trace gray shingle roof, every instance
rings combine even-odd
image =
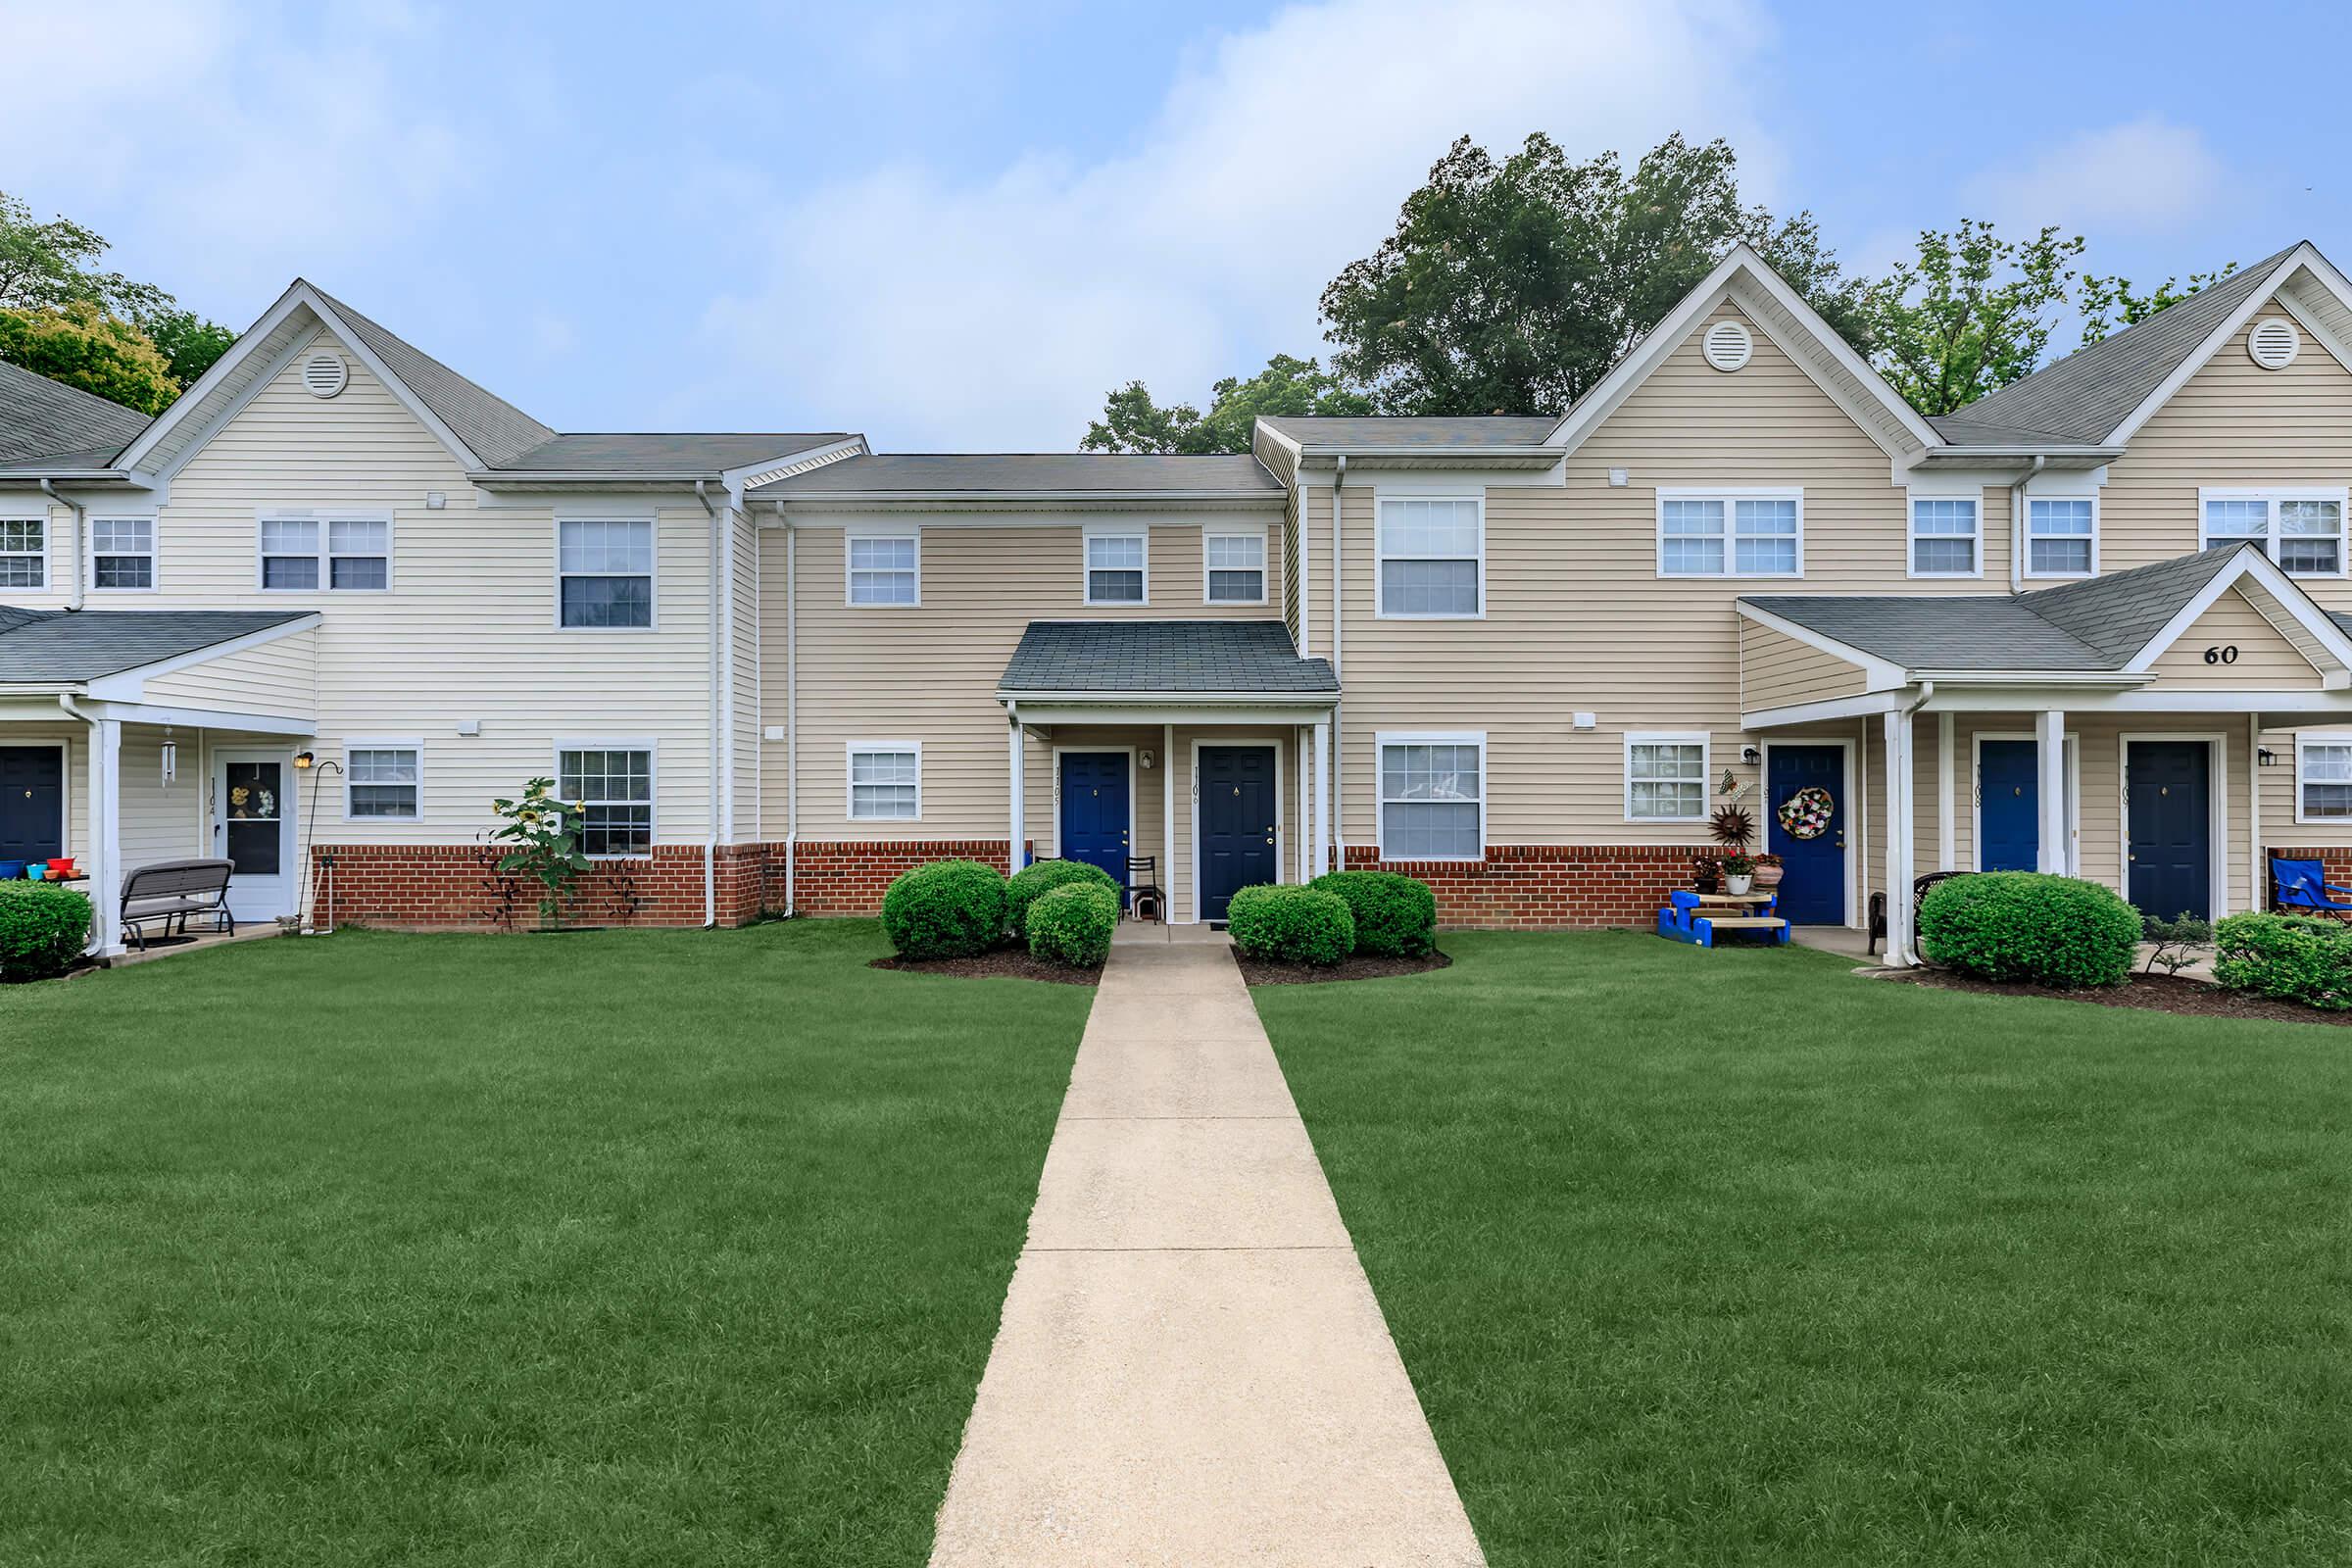
[[[1552,416],[1266,416],[1263,422],[1286,438],[1302,445],[1474,451],[1483,447],[1543,446],[1560,421]]]
[[[503,471],[718,472],[791,456],[853,439],[848,432],[771,433],[619,432],[559,434],[498,466]]]
[[[999,684],[1006,692],[1211,693],[1337,694],[1340,686],[1326,659],[1299,659],[1285,623],[1277,620],[1031,621]]]
[[[558,433],[312,284],[313,291],[343,318],[353,332],[466,446],[490,466],[501,466],[530,449],[556,437]]]
[[[856,456],[756,487],[749,494],[763,499],[791,499],[812,495],[889,496],[1160,495],[1176,497],[1279,497],[1281,483],[1252,457],[1081,454],[892,454]]]
[[[2289,247],[2113,336],[2071,355],[1964,408],[1957,416],[1965,424],[2048,433],[2047,437],[2087,444],[2100,444],[2248,298],[2271,282],[2278,267],[2297,247]]]
[[[2241,542],[2128,571],[2017,595],[1978,596],[1743,596],[1741,601],[1910,670],[2041,670],[2075,672],[2118,672],[2242,550],[2258,548]]]
[[[81,682],[196,651],[301,618],[313,612],[36,611],[0,606],[0,684]]]
[[[147,416],[4,362],[0,362],[0,466],[30,466],[28,460],[51,460],[46,466],[60,468],[84,466],[79,460],[94,456],[99,466],[131,441],[150,421]],[[55,461],[68,455],[76,461],[71,465]]]

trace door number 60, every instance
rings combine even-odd
[[[2237,661],[2239,652],[2237,645],[2226,645],[2206,648],[2203,653],[2203,661],[2208,664],[2232,664]]]

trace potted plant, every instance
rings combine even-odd
[[[1784,874],[1784,864],[1781,856],[1767,853],[1758,853],[1751,858],[1754,865],[1753,884],[1756,889],[1769,892],[1779,888]]]
[[[1745,895],[1750,891],[1754,881],[1755,863],[1745,853],[1736,853],[1724,859],[1722,866],[1727,892],[1735,896]]]

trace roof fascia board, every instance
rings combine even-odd
[[[2301,302],[2297,300],[2287,285],[2282,285],[2273,296],[2275,303],[2295,320],[2304,332],[2316,341],[2342,368],[2352,371],[2352,351]]]
[[[117,456],[117,466],[135,470],[162,440],[194,415],[195,411],[251,357],[295,309],[305,306],[304,286],[298,281],[285,291],[196,382]]]
[[[1329,714],[1338,700],[1335,694],[1320,694],[1309,703],[1276,702],[1257,696],[1246,704],[1226,705],[1181,693],[1159,694],[1156,702],[1120,703],[1113,694],[1093,693],[1089,700],[1057,704],[1053,698],[1015,692],[998,694],[999,702],[1017,706],[1023,724],[1157,725],[1209,722],[1230,726],[1256,724],[1282,725],[1312,721],[1317,714]]]
[[[346,348],[360,358],[416,417],[437,436],[466,469],[476,470],[488,467],[482,459],[431,411],[416,394],[365,342],[324,297],[300,280],[296,285],[308,303]]]
[[[1737,611],[1741,616],[1809,647],[1859,666],[1865,673],[1867,689],[1874,692],[1902,686],[1907,683],[1906,673],[1901,665],[1761,608],[1741,599],[1735,602]]]
[[[1843,698],[1743,711],[1740,725],[1746,729],[1764,729],[1874,714],[1891,711],[1899,705],[1902,695],[1899,689]]]
[[[145,680],[163,677],[192,666],[271,643],[296,633],[315,629],[323,621],[320,612],[311,612],[274,626],[265,627],[165,659],[123,668],[90,680],[86,685],[94,699],[137,701]]]
[[[1899,466],[1916,461],[1941,443],[1941,438],[1914,415],[1919,429],[1927,430],[1935,440],[1925,451],[1886,440],[1885,429],[1858,407],[1847,388],[1815,373],[1807,364],[1803,344],[1790,344],[1765,312],[1756,309],[1742,293],[1740,279],[1736,279],[1725,289],[1725,298],[1740,307],[1753,324],[1806,373],[1808,378],[1861,430]],[[1864,386],[1885,385],[1874,371],[1857,360],[1851,365],[1840,363],[1842,368],[1865,378]],[[1819,330],[1830,334],[1826,339],[1807,325],[1818,346],[1827,350],[1833,341],[1843,344],[1824,321]]]
[[[864,455],[867,449],[863,435],[855,435],[842,441],[781,454],[723,471],[718,477],[736,495],[738,506],[742,504],[743,492],[758,476],[780,467],[792,467],[802,471],[810,471],[852,456]]]
[[[2296,268],[2325,261],[2307,241],[2299,245],[2275,267],[2270,274],[2186,359],[2106,437],[2105,444],[2123,446],[2226,344],[2232,339],[2273,297]],[[2352,292],[2339,295],[2352,308]],[[2342,281],[2338,274],[2329,288]],[[2318,267],[2313,268],[2315,277],[2321,275]]]
[[[1305,451],[1303,444],[1285,435],[1262,416],[1253,416],[1253,445],[1255,435],[1261,432],[1292,455],[1295,460],[1302,459]]]
[[[2209,580],[2125,666],[2129,672],[2147,674],[2155,662],[2213,604],[2246,577],[2251,577],[2348,670],[2352,670],[2352,642],[2294,580],[2250,543]],[[2324,677],[2335,672],[2318,670]]]
[[[1247,492],[1141,492],[1113,495],[1080,492],[906,492],[878,495],[866,492],[802,492],[787,496],[762,496],[755,492],[748,498],[752,503],[768,502],[799,514],[805,507],[830,511],[992,510],[1131,511],[1141,509],[1190,511],[1283,511],[1287,502],[1284,491],[1252,491]]]
[[[167,491],[172,479],[266,390],[287,367],[318,341],[324,326],[297,335],[266,365],[261,372],[232,398],[169,461],[154,469],[149,476],[150,484]]]
[[[91,710],[98,716],[135,722],[195,728],[225,729],[298,736],[316,735],[318,728],[317,721],[310,717],[243,710],[146,705],[135,701],[100,700],[93,697]]]
[[[1750,248],[1743,244],[1737,247],[1733,256],[1744,259],[1746,276],[1758,285],[1798,321],[1818,347],[1865,387],[1918,443],[1922,451],[1932,451],[1945,444],[1941,436],[1790,286]]]

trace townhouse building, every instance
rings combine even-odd
[[[0,859],[65,853],[88,861],[103,918],[126,866],[204,854],[233,858],[239,915],[426,926],[527,922],[534,898],[495,873],[489,802],[544,775],[584,807],[591,855],[580,918],[677,925],[873,910],[891,876],[929,858],[1080,857],[1163,889],[1170,919],[1216,920],[1237,887],[1374,864],[1426,878],[1449,925],[1641,925],[1709,846],[1712,814],[1735,806],[1787,863],[1783,905],[1800,922],[1858,925],[1883,893],[1895,958],[1908,958],[1912,880],[1933,869],[2038,867],[2106,881],[2154,913],[2258,906],[2274,847],[2352,858],[2351,593],[2345,526],[2352,463],[2352,287],[2315,248],[2298,244],[1948,418],[1918,416],[1751,252],[1736,251],[1564,417],[1263,418],[1248,457],[879,454],[854,432],[558,433],[308,283],[297,281],[204,378],[153,422],[0,366]]]

